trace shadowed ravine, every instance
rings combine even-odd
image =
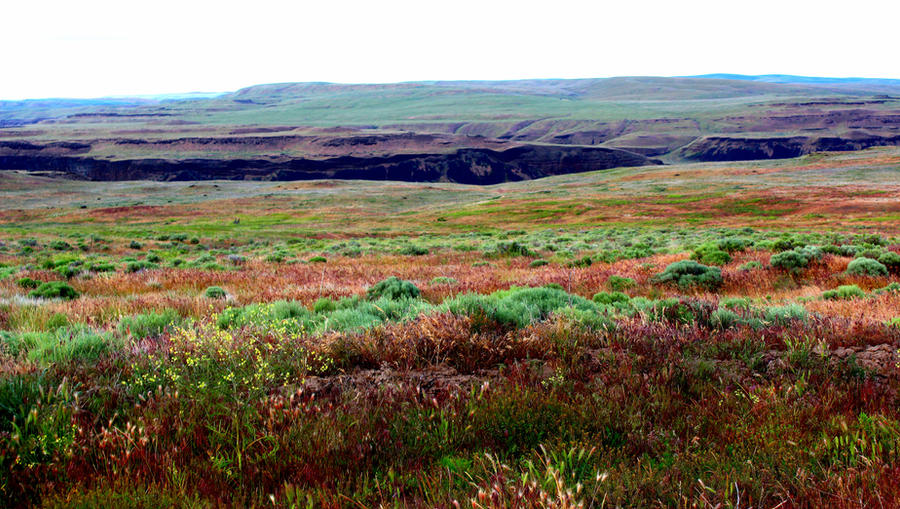
[[[626,151],[599,147],[567,147],[532,145],[521,146],[502,151],[466,148],[443,154],[404,154],[375,157],[342,156],[324,159],[293,158],[289,157],[238,159],[220,159],[202,158],[181,160],[153,158],[107,160],[70,155],[47,154],[52,149],[48,146],[0,143],[0,169],[60,172],[71,178],[99,181],[150,180],[178,181],[219,179],[226,180],[282,180],[345,179],[386,180],[421,182],[449,182],[487,185],[564,174],[614,168],[662,164],[658,161]],[[60,149],[77,151],[77,147],[51,147]]]

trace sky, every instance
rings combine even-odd
[[[900,78],[896,24],[900,14],[900,3],[895,0],[814,1],[790,0],[739,2],[724,0],[511,1],[483,0],[370,0],[218,1],[194,0],[9,0],[0,5],[0,99],[144,95],[198,91],[222,92],[262,83],[313,81],[376,83],[424,80],[556,78],[579,78],[639,75],[671,76],[721,73]]]

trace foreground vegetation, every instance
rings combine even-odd
[[[0,505],[54,507],[579,507],[888,507],[900,505],[900,410],[897,348],[900,344],[900,243],[893,225],[836,202],[819,208],[821,217],[767,215],[767,203],[721,221],[586,221],[612,205],[598,201],[584,211],[557,206],[554,227],[518,217],[510,204],[542,183],[504,189],[494,205],[472,205],[488,191],[454,187],[463,204],[447,205],[445,190],[402,191],[419,202],[410,209],[389,193],[381,210],[360,208],[360,224],[337,223],[323,202],[311,202],[305,229],[288,230],[271,209],[273,198],[257,191],[239,200],[249,212],[226,226],[212,222],[219,197],[178,201],[185,189],[172,187],[174,203],[153,209],[94,209],[61,203],[39,212],[26,206],[3,210],[0,239]],[[645,200],[619,206],[630,214],[658,210],[652,182],[630,190]],[[721,195],[685,204],[733,211],[747,205],[739,195]],[[623,186],[638,173],[568,177],[574,179],[614,179]],[[387,231],[360,231],[380,218],[393,220]],[[886,215],[896,203],[858,187],[858,196],[879,196]],[[678,169],[707,175],[715,167]],[[802,188],[791,199],[814,201]]]

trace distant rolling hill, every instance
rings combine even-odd
[[[253,86],[230,93],[168,97],[0,102],[0,168],[56,171],[82,178],[192,178],[316,178],[334,176],[489,182],[611,167],[691,160],[709,161],[791,157],[821,150],[855,150],[872,146],[900,144],[900,80],[801,77],[781,75],[753,76],[715,74],[690,77],[635,77],[493,81],[436,81],[384,84],[286,83]],[[515,154],[531,159],[508,160]]]

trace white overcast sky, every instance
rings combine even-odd
[[[372,82],[451,79],[575,78],[633,75],[687,75],[722,72],[748,74],[782,74],[900,78],[900,33],[898,27],[900,0],[809,1],[803,0],[661,0],[573,1],[417,0],[218,1],[194,0],[2,0],[0,8],[0,99],[78,97],[206,91],[228,91],[255,84],[294,81]]]

